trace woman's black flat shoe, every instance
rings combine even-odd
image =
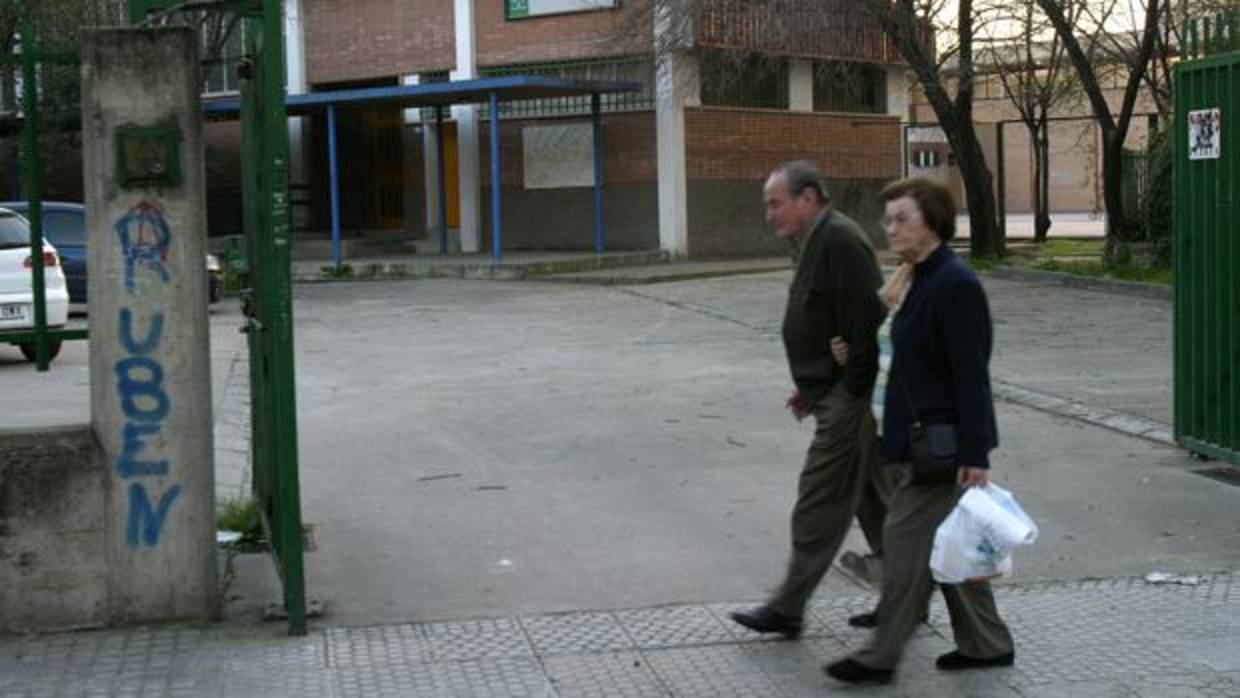
[[[890,683],[894,676],[894,671],[868,667],[851,659],[844,659],[826,666],[824,670],[827,675],[840,681],[853,684],[861,684],[865,683],[880,684]]]

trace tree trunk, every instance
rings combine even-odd
[[[1034,239],[1035,243],[1041,244],[1046,242],[1051,224],[1049,194],[1049,140],[1047,124],[1043,123],[1038,127],[1033,135],[1035,162],[1034,185],[1035,234]]]
[[[971,127],[959,131],[952,140],[953,151],[957,154],[956,161],[963,181],[970,222],[970,255],[975,256],[989,256],[1000,257],[1006,255],[1006,246],[999,229],[993,177],[985,162],[984,152]]]
[[[1136,235],[1130,230],[1129,219],[1123,203],[1123,140],[1114,129],[1103,129],[1103,152],[1102,173],[1104,201],[1107,214],[1104,257],[1107,262],[1118,264],[1128,263],[1130,257],[1130,244]]]

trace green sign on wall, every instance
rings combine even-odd
[[[617,0],[505,0],[506,19],[517,19],[558,14],[575,13],[617,8]]]

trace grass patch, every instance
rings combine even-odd
[[[1003,263],[1003,259],[997,256],[989,255],[982,255],[976,256],[970,255],[967,260],[969,265],[976,271],[981,272],[987,272],[992,270],[997,266]]]
[[[1038,247],[1039,255],[1043,257],[1059,257],[1102,256],[1104,248],[1104,241],[1100,239],[1079,240],[1075,239],[1050,239]]]
[[[334,279],[351,278],[354,276],[354,269],[348,264],[343,264],[339,266],[325,266],[321,267],[321,276],[324,278]]]
[[[1149,268],[1130,265],[1110,265],[1102,262],[1070,261],[1061,261],[1053,259],[1045,259],[1034,263],[1034,267],[1042,270],[1102,278],[1170,286],[1173,280],[1173,275],[1170,269]]]
[[[241,540],[235,544],[239,547],[252,547],[262,545],[264,536],[261,519],[261,512],[258,500],[252,497],[238,497],[224,500],[219,506],[217,512],[217,529],[236,532],[242,534]]]

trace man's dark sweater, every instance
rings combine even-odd
[[[883,419],[882,453],[887,462],[908,462],[908,428],[915,420],[927,424],[956,423],[960,466],[988,468],[988,452],[999,444],[988,368],[994,333],[987,301],[978,277],[945,243],[915,267],[912,284],[892,324],[893,359],[888,379]]]
[[[855,222],[831,208],[805,240],[791,288],[783,323],[783,338],[791,374],[805,406],[815,406],[840,380],[854,397],[862,398],[872,389],[877,369],[876,332],[886,313],[877,293],[883,281],[873,249]],[[845,367],[835,364],[830,348],[830,339],[840,335],[850,346],[849,359]]]

